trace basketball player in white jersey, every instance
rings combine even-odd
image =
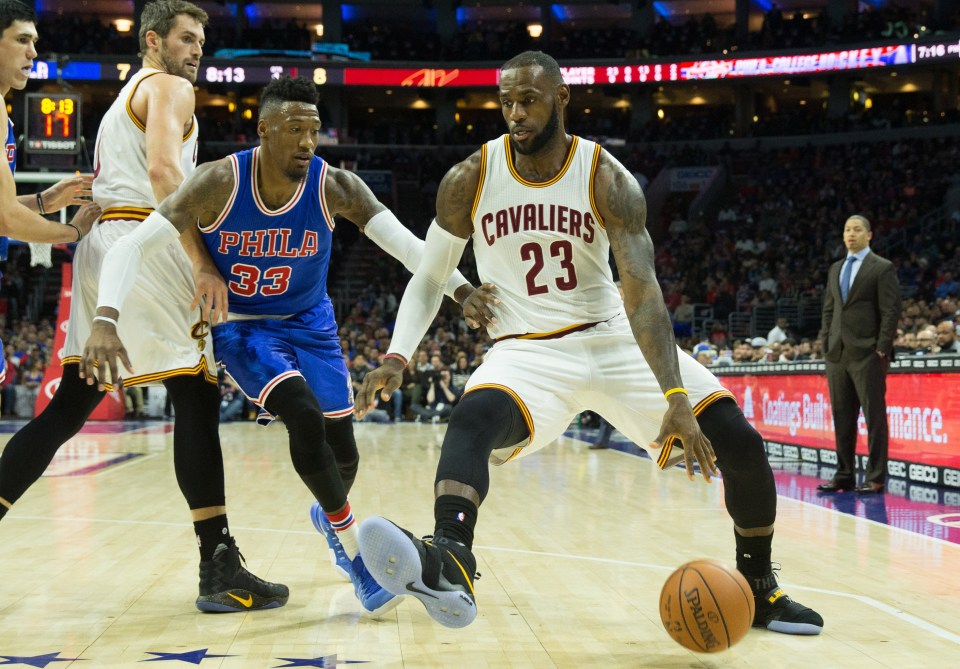
[[[501,67],[499,95],[509,133],[490,142],[446,174],[438,192],[437,219],[428,231],[423,261],[405,291],[387,361],[367,375],[355,404],[360,414],[370,407],[379,388],[385,398],[400,385],[405,359],[413,353],[438,309],[441,288],[472,237],[480,279],[497,287],[496,321],[487,328],[497,341],[468,382],[466,393],[453,412],[443,444],[435,482],[435,529],[431,539],[422,541],[384,518],[372,517],[360,526],[360,543],[369,571],[386,590],[416,596],[436,621],[451,627],[464,627],[477,616],[473,584],[476,561],[471,551],[479,508],[489,489],[488,461],[498,464],[522,457],[556,440],[579,412],[589,409],[601,414],[632,441],[650,446],[662,468],[677,460],[672,448],[682,449],[688,475],[693,480],[695,458],[707,482],[718,469],[723,472],[726,505],[734,521],[738,567],[753,587],[756,605],[755,625],[790,634],[818,634],[824,625],[820,615],[788,598],[779,587],[770,563],[777,494],[760,435],[748,424],[731,394],[693,358],[679,353],[654,270],[652,242],[645,228],[646,203],[638,183],[614,157],[592,142],[566,134],[562,119],[571,94],[554,59],[540,52],[524,52]],[[622,302],[608,263],[610,250],[618,266],[623,292]]]
[[[0,460],[0,496],[12,505],[42,473],[60,446],[78,432],[105,392],[80,380],[77,364],[94,320],[101,261],[108,248],[142,222],[163,198],[172,193],[195,167],[197,134],[193,85],[198,73],[207,14],[184,0],[160,0],[146,5],[141,16],[140,41],[142,68],[130,79],[104,117],[97,135],[93,197],[104,210],[100,221],[78,246],[74,263],[73,294],[61,383],[46,410],[11,438]],[[245,570],[227,524],[222,457],[218,434],[219,394],[208,324],[193,298],[195,294],[215,295],[226,287],[196,233],[152,258],[135,281],[125,308],[130,315],[120,330],[139,375],[125,380],[126,385],[162,382],[170,395],[175,409],[174,460],[178,483],[189,505],[200,550],[200,593],[195,605],[202,611],[230,612],[283,606],[289,594],[286,586],[263,581]]]

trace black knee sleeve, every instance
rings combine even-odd
[[[774,479],[765,451],[762,437],[748,422],[737,404],[733,400],[723,399],[705,409],[697,418],[704,435],[711,441],[724,482],[725,500],[728,512],[738,527],[749,529],[773,525],[776,515],[776,492]]]
[[[97,390],[97,385],[87,385],[85,380],[79,379],[79,366],[75,362],[64,366],[61,382],[51,401],[42,413],[18,431],[9,441],[0,456],[0,496],[13,504],[41,476],[60,447],[80,430],[105,393]]]
[[[489,490],[489,472],[488,458],[493,450],[513,446],[525,441],[529,436],[529,428],[515,400],[504,392],[490,388],[468,393],[462,398],[453,411],[443,443],[435,481],[451,480],[470,485],[479,493],[481,503]]]
[[[178,485],[191,510],[225,505],[225,489],[223,460],[219,436],[219,408],[220,400],[218,386],[207,381],[202,373],[195,376],[178,376],[162,381],[175,412],[174,435],[174,464]]]
[[[332,419],[325,419],[325,425],[326,441],[333,453],[345,492],[348,496],[357,475],[359,464],[359,454],[354,434],[352,417],[348,416],[344,418]]]
[[[288,431],[290,453],[295,470],[320,503],[324,510],[333,511],[340,509],[346,504],[346,493],[333,451],[326,441],[325,420],[318,401],[303,378],[296,376],[284,380],[271,391],[264,406],[270,413],[282,419]]]

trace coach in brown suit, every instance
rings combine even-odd
[[[887,372],[900,313],[901,293],[894,266],[890,261],[871,252],[869,246],[872,236],[871,225],[865,217],[855,214],[846,220],[843,235],[848,256],[830,267],[824,298],[821,333],[836,436],[838,468],[832,480],[819,486],[819,490],[829,492],[853,490],[860,494],[876,494],[884,491],[888,446],[888,425],[885,396]],[[861,406],[866,420],[869,452],[867,470],[862,485],[856,486],[855,453],[858,417]]]

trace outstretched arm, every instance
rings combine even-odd
[[[626,312],[636,341],[664,393],[683,386],[671,323],[655,273],[653,244],[646,227],[646,203],[641,189],[635,178],[618,162],[603,150],[596,174],[594,186],[598,213],[602,216],[620,276]],[[699,461],[704,478],[709,482],[711,472],[717,474],[712,446],[700,430],[685,391],[671,393],[667,398],[668,406],[656,443],[660,448],[671,435],[683,441],[688,476],[693,479],[693,457]]]
[[[40,193],[18,196],[18,202],[31,210],[44,215],[54,213],[68,206],[81,206],[92,201],[92,175],[81,175],[78,171],[77,175],[66,177]]]
[[[424,242],[403,225],[390,210],[377,200],[366,184],[354,172],[329,167],[325,185],[325,196],[331,215],[340,215],[354,223],[377,245],[402,263],[412,274],[416,272],[424,252]],[[455,269],[446,283],[444,293],[462,304],[473,290],[473,285]]]
[[[402,298],[391,346],[384,364],[366,376],[356,400],[357,413],[362,416],[374,402],[376,391],[382,389],[381,397],[385,400],[401,385],[403,368],[416,349],[437,313],[442,300],[444,287],[461,256],[472,230],[470,211],[479,179],[479,152],[449,170],[440,184],[437,201],[437,217],[428,231],[421,261]]]

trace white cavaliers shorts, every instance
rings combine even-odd
[[[204,372],[209,382],[216,383],[217,377],[209,326],[201,320],[200,308],[190,311],[195,285],[189,258],[177,242],[146,259],[123,306],[118,327],[118,334],[127,351],[136,376],[124,377],[125,387],[159,382],[167,378]],[[119,238],[133,230],[142,221],[130,220],[109,220],[95,224],[89,235],[78,243],[73,263],[72,295],[67,336],[62,358],[62,363],[79,362],[91,330],[92,320],[97,308],[100,268],[106,252]]]
[[[554,339],[506,339],[495,344],[467,382],[466,392],[487,388],[499,389],[511,395],[521,410],[528,425],[530,437],[526,443],[495,451],[490,460],[494,465],[527,455],[549,444],[562,435],[576,416],[587,409],[598,413],[638,446],[645,448],[658,436],[667,401],[652,371],[642,355],[625,314],[621,313],[607,322]],[[696,415],[721,398],[734,398],[707,369],[678,348],[681,377]],[[666,448],[664,453],[673,461],[677,454]],[[650,454],[655,460],[662,455],[658,450]],[[683,452],[677,443],[677,453]]]

